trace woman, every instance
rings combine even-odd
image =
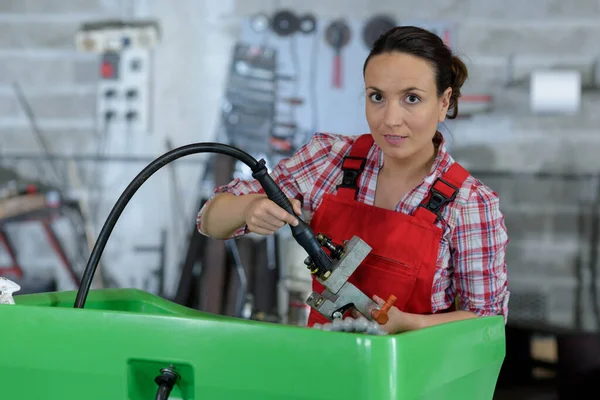
[[[363,66],[366,100],[366,113],[370,134],[352,137],[333,134],[318,133],[293,156],[280,162],[270,174],[290,199],[298,216],[304,208],[314,232],[324,233],[338,243],[357,235],[374,249],[350,281],[381,306],[390,293],[398,297],[382,329],[391,334],[479,316],[503,315],[506,320],[509,295],[505,257],[508,238],[497,194],[467,172],[448,154],[443,137],[437,130],[438,124],[457,115],[461,87],[468,75],[466,67],[436,35],[416,27],[403,26],[391,29],[377,40]],[[198,229],[207,236],[222,239],[250,232],[268,236],[288,223],[294,225],[296,220],[264,195],[257,181],[235,181],[216,190],[217,195],[198,213]],[[327,322],[321,315],[312,310],[307,325]],[[313,289],[321,291],[322,287],[315,279]]]

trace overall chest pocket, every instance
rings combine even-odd
[[[367,257],[353,275],[350,281],[367,295],[372,298],[374,294],[386,300],[389,295],[394,294],[397,299],[394,305],[402,310],[409,300],[417,281],[420,269],[420,265],[414,266],[402,261],[396,260],[371,253]]]

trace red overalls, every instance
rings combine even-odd
[[[439,247],[442,237],[443,230],[435,225],[439,211],[443,205],[453,200],[469,173],[456,162],[442,176],[435,181],[429,194],[415,211],[413,216],[369,205],[356,201],[358,190],[356,183],[365,165],[367,156],[373,144],[372,135],[366,134],[359,137],[354,144],[349,155],[345,157],[343,164],[344,177],[335,194],[326,194],[314,215],[310,225],[315,233],[323,233],[339,244],[355,235],[359,237],[372,247],[372,251],[348,280],[371,298],[374,294],[386,300],[393,293],[397,298],[394,306],[403,311],[420,314],[432,314],[432,289]],[[329,322],[321,315],[311,308],[307,325]],[[313,278],[313,290],[321,293],[325,288]]]

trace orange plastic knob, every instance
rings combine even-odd
[[[385,324],[389,319],[387,314],[389,310],[393,305],[397,299],[395,295],[390,295],[384,305],[380,309],[376,310],[372,310],[371,313],[372,317],[380,324]]]

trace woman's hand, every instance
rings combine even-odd
[[[263,235],[269,235],[273,234],[287,223],[295,227],[298,223],[297,219],[292,215],[287,212],[265,196],[256,199],[249,203],[244,212],[244,218],[249,231]],[[301,204],[299,200],[295,199],[289,199],[296,215],[301,216]]]
[[[384,324],[380,325],[381,329],[389,334],[394,334],[416,329],[415,326],[415,315],[407,313],[400,311],[396,306],[392,306],[387,313],[388,317],[388,321]],[[384,305],[387,301],[375,295],[374,294],[373,299],[380,307]]]
[[[420,316],[416,314],[412,314],[401,311],[393,305],[387,312],[388,320],[385,324],[380,324],[380,329],[390,334],[394,334],[412,330],[418,329],[420,321],[419,318]],[[378,296],[374,295],[372,299],[381,307],[387,302]],[[352,309],[352,314],[354,318],[358,318],[363,315],[355,309]]]

